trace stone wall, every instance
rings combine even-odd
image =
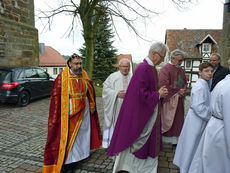
[[[38,32],[34,25],[34,0],[0,0],[0,66],[38,66],[39,64]]]
[[[228,66],[227,63],[227,61],[230,57],[230,0],[226,0],[226,3],[224,5],[223,24],[222,37],[222,52],[223,60],[222,62],[224,66]]]

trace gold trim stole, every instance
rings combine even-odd
[[[70,74],[69,66],[66,66],[61,75],[62,80],[61,85],[61,128],[61,132],[59,149],[57,161],[57,164],[53,165],[48,165],[43,166],[43,172],[52,173],[56,173],[60,172],[63,164],[67,158],[76,136],[83,118],[85,107],[86,102],[86,98],[88,95],[90,108],[95,108],[95,101],[93,95],[93,87],[87,74],[83,69],[82,76],[78,77],[78,78]],[[69,115],[69,101],[71,98],[71,115]],[[76,82],[77,78],[80,82]],[[88,94],[87,91],[87,86],[88,88]]]
[[[66,67],[62,72],[61,95],[61,134],[60,141],[58,158],[57,163],[56,172],[60,172],[62,166],[64,161],[66,147],[68,134],[68,130],[69,112],[69,85],[68,87],[69,81],[68,83],[69,77],[69,69],[67,65]]]
[[[86,82],[81,82],[84,83],[82,86],[83,93],[77,93],[78,89],[77,90],[78,87],[76,82],[72,82],[77,79],[71,74],[68,66],[66,66],[62,73],[62,77],[61,102],[61,135],[60,140],[59,153],[57,163],[56,172],[60,172],[62,166],[67,157],[73,144],[75,138],[78,131],[83,118],[85,105],[86,95]],[[69,115],[69,100],[71,97],[71,115]],[[79,99],[77,99],[81,97],[82,97],[83,101]],[[82,78],[80,79],[84,81]]]
[[[76,77],[75,75],[71,74],[70,73],[69,87],[71,88],[69,88],[71,103],[71,113],[69,116],[70,120],[69,121],[69,131],[67,147],[65,159],[66,160],[72,147],[76,137],[78,131],[82,122],[83,117],[84,115],[86,103],[87,89],[87,85],[85,81],[82,77],[83,76]]]

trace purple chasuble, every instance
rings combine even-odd
[[[113,156],[125,150],[133,144],[139,137],[150,118],[153,116],[154,110],[158,103],[159,99],[159,94],[155,88],[155,81],[153,71],[151,66],[150,66],[145,59],[136,69],[131,80],[121,107],[115,127],[110,145],[108,149],[107,156]],[[155,123],[151,126],[153,126],[151,133],[148,139],[144,145],[137,151],[133,153],[137,158],[141,159],[145,159],[148,157],[156,157],[162,149],[161,124],[160,116],[158,113]]]

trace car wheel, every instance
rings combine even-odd
[[[28,105],[30,100],[30,96],[28,92],[26,91],[22,91],[19,96],[18,103],[19,106],[24,106]]]

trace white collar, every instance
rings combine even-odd
[[[169,64],[170,64],[177,68],[180,68],[182,66],[176,66],[173,64],[172,63],[170,59]]]
[[[150,57],[146,57],[145,59],[150,66],[154,66],[153,62],[148,58]]]

